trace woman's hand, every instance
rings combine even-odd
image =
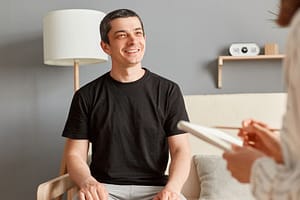
[[[247,146],[241,147],[237,146],[233,146],[231,151],[227,151],[223,153],[223,157],[227,162],[227,168],[231,173],[231,175],[239,181],[243,183],[248,183],[250,180],[251,168],[256,159],[265,156],[263,153],[251,147]]]
[[[242,121],[242,127],[240,130],[238,135],[243,138],[244,144],[246,146],[250,146],[258,150],[271,157],[279,163],[283,163],[283,161],[280,143],[279,133],[272,131],[270,127],[266,124],[262,122],[256,120],[250,119]]]

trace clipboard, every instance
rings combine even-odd
[[[233,144],[238,146],[242,146],[243,145],[243,141],[238,138],[232,136],[227,133],[215,128],[211,128],[203,126],[186,121],[183,121],[183,120],[178,122],[177,127],[181,130],[191,134],[196,137],[212,145],[225,151],[231,151],[231,145]]]

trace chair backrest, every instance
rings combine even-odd
[[[266,122],[269,125],[274,128],[281,128],[282,118],[286,108],[286,93],[241,93],[239,94],[221,94],[199,95],[195,95],[185,96],[184,98],[188,114],[191,122],[206,126],[232,126],[237,127],[241,126],[241,122],[243,119],[252,118]],[[189,176],[184,186],[182,191],[187,199],[199,199],[200,188],[203,183],[199,182],[199,177],[194,162],[192,162]],[[222,155],[223,151],[193,136],[189,136],[192,153],[192,155]],[[224,131],[236,136],[237,130],[232,131],[224,130]]]

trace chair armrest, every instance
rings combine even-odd
[[[59,197],[71,189],[75,189],[77,188],[74,182],[70,179],[69,174],[64,174],[64,175],[54,178],[50,180],[39,185],[37,191],[37,200],[46,200],[53,199]]]

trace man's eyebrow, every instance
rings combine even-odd
[[[123,30],[118,30],[114,32],[114,35],[120,33],[125,33],[129,31]],[[142,28],[140,27],[133,29],[135,31],[142,30]]]
[[[123,33],[127,31],[124,30],[117,30],[119,31],[115,31],[114,34],[114,35],[119,33]]]
[[[141,29],[143,28],[139,27],[134,29],[135,31],[138,30],[143,30]]]

